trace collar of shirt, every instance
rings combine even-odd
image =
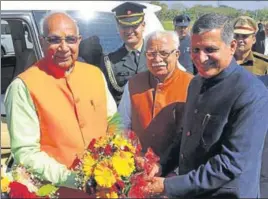
[[[254,60],[253,52],[251,51],[244,61],[241,65],[246,66],[253,66]]]
[[[37,64],[37,65],[39,68],[43,68],[47,73],[58,79],[59,78],[63,78],[69,76],[72,72],[75,66],[75,64],[66,71],[64,72],[60,69],[57,67],[50,65],[44,58],[40,60]]]
[[[168,85],[172,84],[172,83],[175,79],[179,78],[182,72],[176,67],[171,73],[169,77],[168,77],[162,82],[160,81],[158,77],[154,76],[153,74],[149,72],[149,83],[152,88],[156,88],[154,87],[158,86],[162,88],[164,87],[168,87]]]
[[[129,53],[130,53],[135,50],[133,48],[132,50],[129,46],[125,45],[126,48]],[[139,46],[138,49],[135,49],[140,53],[143,46],[143,42],[142,45]]]

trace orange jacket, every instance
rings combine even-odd
[[[43,59],[18,76],[22,79],[29,91],[36,109],[40,125],[40,138],[41,150],[54,158],[59,162],[70,168],[77,154],[80,155],[88,145],[92,138],[94,138],[105,135],[107,126],[107,116],[105,84],[103,76],[97,67],[79,62],[76,62],[72,72],[66,77],[59,78],[56,74],[55,68],[47,67]]]

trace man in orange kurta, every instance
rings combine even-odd
[[[15,163],[23,163],[26,167],[30,167],[34,173],[39,175],[44,179],[58,185],[70,187],[75,187],[75,173],[70,170],[77,155],[82,154],[89,144],[91,139],[106,135],[107,123],[107,117],[113,115],[116,111],[116,105],[109,91],[103,74],[97,67],[76,61],[78,54],[78,47],[81,39],[77,25],[72,18],[65,13],[60,12],[56,13],[52,13],[45,17],[43,21],[43,36],[41,40],[45,57],[36,63],[17,77],[11,84],[8,89],[5,100],[8,128],[11,140],[11,150],[14,157]]]
[[[176,127],[181,125],[183,114],[185,101],[186,101],[188,85],[193,77],[192,75],[179,69],[177,60],[180,53],[178,49],[179,43],[176,33],[162,32],[155,32],[150,35],[147,42],[146,50],[147,66],[149,71],[138,74],[129,80],[128,84],[125,88],[122,99],[119,106],[119,113],[121,114],[126,129],[132,129],[138,136],[144,152],[150,146],[153,150],[160,158],[162,165],[167,164],[165,158],[169,147],[179,132],[176,132]],[[163,169],[163,174],[169,170],[167,165]]]

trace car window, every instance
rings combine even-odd
[[[103,12],[96,12],[90,13],[90,17],[89,15],[82,15],[84,14],[78,11],[67,11],[68,14],[76,20],[83,40],[91,40],[91,38],[98,40],[99,38],[99,42],[103,49],[102,49],[105,54],[111,52],[112,52],[119,48],[123,43],[123,42],[120,37],[117,27],[116,21],[114,17],[113,13]],[[33,11],[34,17],[40,33],[40,22],[42,18],[48,11],[43,11],[39,10],[37,11]]]
[[[1,35],[4,34],[11,34],[10,29],[10,28],[7,22],[3,20],[1,20]]]
[[[21,19],[7,19],[5,20],[1,20],[1,25],[8,26],[9,28],[10,34],[1,34],[1,90],[1,94],[5,93],[8,86],[15,77],[25,70],[30,66],[37,60],[35,52],[33,48],[33,42],[31,36],[32,36],[29,30],[28,24]],[[13,40],[16,41],[13,44]]]

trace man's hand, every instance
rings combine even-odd
[[[158,177],[153,177],[149,182],[147,186],[145,188],[146,191],[147,189],[150,195],[154,195],[163,194],[164,192],[164,179],[166,178]]]
[[[152,169],[148,175],[148,178],[151,178],[155,176],[159,176],[157,177],[161,176],[162,172],[162,168],[160,164],[153,164],[152,167]],[[135,159],[136,165],[138,170],[142,170],[144,168],[145,160],[143,157],[135,157]]]
[[[152,169],[150,173],[148,174],[148,178],[152,178],[156,176],[158,177],[161,176],[162,172],[162,168],[160,164],[154,164]]]

